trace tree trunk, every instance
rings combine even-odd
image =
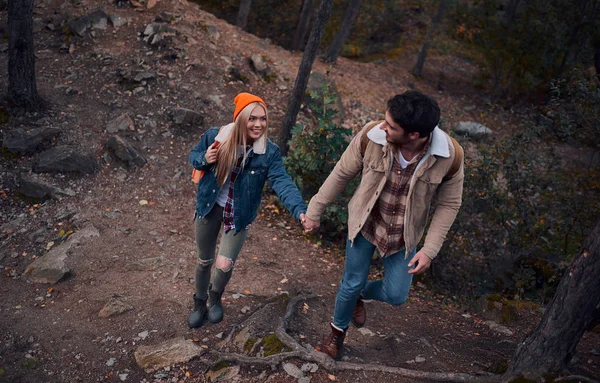
[[[297,116],[308,82],[311,69],[314,61],[333,6],[333,0],[321,0],[315,21],[305,49],[295,82],[294,88],[290,97],[286,114],[283,120],[279,138],[279,142],[281,149],[283,155],[287,155],[289,148],[289,141],[291,137],[291,130],[296,121]]]
[[[449,0],[440,0],[439,6],[435,16],[434,17],[431,24],[428,29],[426,36],[425,41],[420,52],[418,56],[417,62],[411,71],[412,74],[417,77],[422,77],[422,72],[429,48],[430,48],[435,32],[441,21],[448,6]]]
[[[8,17],[9,51],[8,76],[9,83],[8,90],[8,95],[9,99],[16,107],[30,109],[35,109],[38,105],[38,101],[35,72],[35,61],[33,41],[33,22],[32,17],[34,0],[9,0]]]
[[[600,79],[600,42],[597,42],[594,48],[595,51],[594,56],[594,64],[596,72],[597,77],[599,77]]]
[[[335,63],[342,49],[343,45],[349,36],[358,16],[361,4],[361,0],[351,0],[347,7],[339,30],[330,44],[324,60],[329,63]]]
[[[569,269],[561,281],[557,291],[538,326],[519,346],[504,377],[507,380],[521,375],[526,378],[536,380],[547,374],[557,374],[565,370],[575,352],[577,345],[586,329],[597,320],[598,310],[600,306],[600,243],[600,220],[595,228],[586,240],[582,248]]]
[[[238,12],[236,24],[240,29],[245,30],[247,25],[248,17],[252,1],[253,0],[241,0],[239,10]]]
[[[297,51],[303,49],[304,42],[310,21],[312,13],[313,4],[313,0],[305,0],[302,2],[302,6],[297,27],[294,36],[292,44],[292,49]]]

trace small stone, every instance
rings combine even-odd
[[[110,367],[114,366],[114,365],[116,362],[116,358],[111,358],[106,362],[106,366]]]
[[[415,357],[415,362],[420,363],[422,363],[426,361],[426,358],[420,356],[416,356],[418,357]]]
[[[301,371],[306,373],[307,372],[314,373],[318,370],[319,366],[317,364],[313,363],[304,363],[301,367]]]
[[[241,310],[241,312],[245,314],[246,313],[250,311],[250,307],[248,306],[244,306]]]
[[[138,335],[138,336],[141,340],[145,340],[148,336],[149,335],[149,331],[145,330],[147,331],[140,332]]]
[[[119,377],[121,381],[126,381],[127,377],[128,377],[128,373],[121,373],[123,374],[119,374]]]
[[[295,365],[291,363],[284,363],[283,368],[286,372],[289,375],[297,379],[304,377],[304,373]]]
[[[374,336],[375,334],[370,329],[366,328],[362,327],[364,328],[359,328],[358,330],[362,335],[369,336]]]

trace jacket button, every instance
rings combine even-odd
[[[430,182],[430,178],[426,178],[426,182],[430,183],[428,182]]]
[[[211,191],[214,193],[216,193],[216,190],[214,189]]]
[[[211,205],[208,203],[205,205],[208,207]]]
[[[371,165],[371,169],[375,169],[375,165]]]
[[[375,195],[378,195],[379,193],[380,192],[376,191]]]
[[[256,172],[252,171],[251,170],[251,174],[254,174]]]

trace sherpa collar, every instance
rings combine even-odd
[[[446,158],[450,157],[448,142],[446,135],[440,128],[436,126],[432,133],[431,138],[431,144],[426,155],[433,155],[441,157]],[[369,139],[377,144],[384,146],[387,144],[386,135],[384,131],[380,129],[382,122],[370,130],[367,134],[367,136]]]

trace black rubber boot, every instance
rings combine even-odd
[[[203,299],[197,298],[194,293],[194,311],[189,315],[188,320],[188,326],[191,328],[198,328],[202,326],[204,322],[207,315],[207,299],[205,298]]]
[[[208,319],[208,321],[214,324],[221,322],[223,318],[223,310],[222,303],[221,299],[222,293],[217,292],[209,291]]]

